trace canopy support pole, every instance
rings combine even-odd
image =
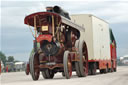
[[[37,36],[37,32],[36,23],[36,16],[34,16],[34,24],[35,36],[35,40]]]
[[[52,16],[52,28],[53,38],[55,34],[54,31],[55,31],[54,28],[55,30],[54,23],[54,16]]]

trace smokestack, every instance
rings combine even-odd
[[[57,13],[69,19],[70,19],[69,14],[68,12],[64,11],[61,7],[57,6],[54,6],[53,8],[53,12]]]

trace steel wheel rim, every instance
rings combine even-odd
[[[33,80],[38,80],[39,78],[40,72],[39,65],[38,54],[34,53],[33,53],[30,58],[30,72]]]
[[[79,44],[79,49],[80,59],[79,64],[81,76],[82,77],[86,76],[88,73],[88,60],[87,47],[84,41],[81,41]]]
[[[39,65],[39,61],[37,57],[39,57],[35,55],[34,58],[35,61],[34,66],[34,73],[36,78],[38,78],[40,74]]]
[[[69,79],[70,79],[70,78],[72,75],[72,63],[71,58],[69,54],[69,51],[65,51],[63,59],[64,69],[64,73],[66,78]]]

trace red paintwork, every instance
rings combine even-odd
[[[46,40],[50,42],[52,41],[52,35],[46,34],[44,35],[39,35],[37,38],[37,42],[39,42],[39,44],[42,40]]]
[[[117,65],[116,64],[117,55],[116,54],[116,48],[114,40],[113,42],[113,46],[112,44],[110,45],[111,51],[111,59],[113,62],[113,63],[112,67],[115,68],[116,68]]]
[[[98,62],[99,64],[98,68],[100,69],[104,69],[108,67],[108,68],[112,68],[110,67],[115,68],[116,68],[117,65],[116,64],[117,55],[116,54],[116,50],[115,41],[114,43],[113,41],[114,45],[110,44],[110,47],[111,59],[107,60],[88,60],[88,62]],[[113,63],[113,64],[110,63],[114,62]]]
[[[116,50],[115,41],[114,43],[113,41],[114,45],[110,44],[110,49],[111,53],[110,51],[111,55],[111,59],[109,60],[90,60],[87,62],[98,62],[99,64],[99,69],[103,69],[107,68],[108,65],[108,68],[112,68],[110,67],[115,68],[116,68],[116,61],[117,57],[116,54]],[[114,62],[113,63],[113,64],[110,63]],[[112,65],[112,66],[111,67],[111,65]]]
[[[42,21],[45,20],[47,16],[52,16],[52,14],[55,18],[56,20],[56,18],[59,19],[58,22],[61,22],[61,18],[60,15],[56,14],[57,13],[47,12],[36,12],[38,13],[34,13],[25,17],[24,22],[26,24],[34,27],[34,16],[36,16],[36,26],[38,27],[42,26],[42,24],[46,24],[48,23],[46,22],[45,22],[41,24],[40,22],[38,21]]]
[[[99,63],[99,67],[97,68],[102,69],[103,69],[107,68],[108,65],[108,68],[112,68],[111,67],[111,60],[88,60],[88,62],[98,62]]]

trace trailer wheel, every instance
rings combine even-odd
[[[79,78],[81,75],[80,71],[79,62],[75,62],[76,73]],[[79,49],[79,40],[76,40],[75,44],[75,48],[78,49]],[[78,50],[77,51],[78,53]]]
[[[115,68],[113,69],[115,73],[117,70],[117,62],[115,61],[116,66],[115,67]]]
[[[113,61],[111,61],[111,72],[114,72],[113,63]]]
[[[102,72],[107,73],[107,68],[102,70],[104,71]]]
[[[38,80],[39,78],[40,72],[39,63],[38,54],[34,53],[30,56],[30,72],[33,80]]]
[[[104,73],[103,69],[100,69],[100,74],[103,74]]]
[[[64,70],[65,77],[68,79],[72,76],[72,63],[70,55],[69,56],[69,51],[65,51],[64,54],[63,60]]]
[[[118,71],[116,70],[118,69],[114,68],[114,72]]]
[[[92,75],[96,75],[96,63],[91,63],[90,70],[89,68],[90,71],[91,76]]]
[[[44,78],[45,79],[52,79],[54,76],[54,72],[52,70],[46,69],[42,71],[42,75]]]
[[[79,65],[81,76],[82,77],[89,75],[88,74],[88,55],[86,43],[84,41],[80,41],[79,44],[79,50],[80,58]]]

